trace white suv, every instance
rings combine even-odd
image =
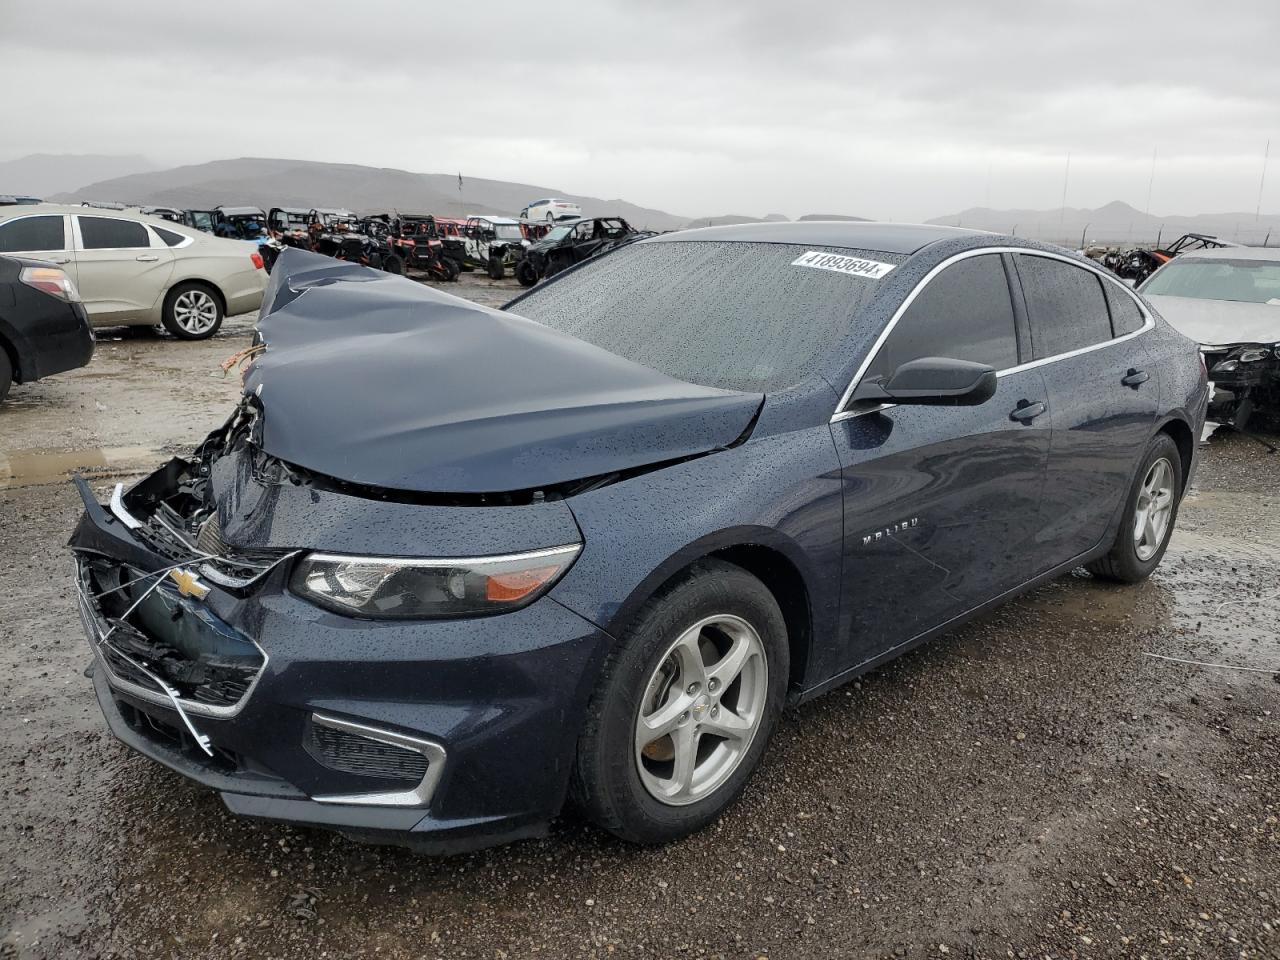
[[[267,277],[256,243],[212,237],[191,228],[135,213],[78,206],[42,204],[0,208],[0,253],[49,261],[67,271],[79,290],[92,326],[162,325],[176,337],[188,340],[207,339],[218,330],[224,316],[256,310],[261,304]]]
[[[570,201],[554,198],[535,200],[520,212],[520,218],[535,221],[539,220],[554,221],[580,218],[582,215],[580,206]]]

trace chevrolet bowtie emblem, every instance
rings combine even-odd
[[[169,577],[176,584],[181,595],[198,599],[203,599],[208,593],[210,588],[198,579],[195,573],[185,568],[178,568],[169,571]]]

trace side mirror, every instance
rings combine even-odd
[[[902,364],[887,377],[861,382],[852,399],[884,403],[934,405],[980,405],[995,394],[998,381],[995,369],[988,365],[966,360],[936,357],[921,357]]]

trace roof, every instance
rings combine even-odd
[[[1177,256],[1174,261],[1212,259],[1275,261],[1280,263],[1280,247],[1253,247],[1237,246],[1222,248],[1189,250]]]
[[[249,206],[220,206],[215,209],[225,215],[232,216],[253,215],[261,217],[265,214],[260,208]]]
[[[169,229],[179,225],[152,215],[141,213],[137,207],[122,210],[106,209],[94,207],[86,207],[79,204],[61,204],[42,203],[26,205],[0,206],[0,220],[41,215],[70,215],[107,217],[145,222]]]
[[[517,219],[501,216],[479,215],[473,215],[467,219],[475,219],[501,225],[511,224],[517,225],[521,222]]]
[[[660,235],[643,242],[719,241],[771,243],[842,247],[900,254],[911,254],[934,242],[957,237],[985,235],[982,231],[943,226],[875,222],[829,221],[754,223],[701,228]]]

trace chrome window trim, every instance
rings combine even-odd
[[[356,794],[314,795],[310,798],[316,803],[376,806],[423,807],[428,805],[443,773],[447,754],[445,748],[435,741],[353,722],[319,713],[312,713],[311,723],[359,736],[381,744],[410,750],[424,756],[428,762],[427,770],[420,782],[410,790]]]
[[[883,330],[879,334],[842,395],[829,422],[833,423],[896,406],[896,404],[881,404],[865,410],[854,411],[845,409],[865,373],[903,315],[927,284],[949,266],[964,259],[987,254],[1020,254],[1058,260],[1089,271],[1123,291],[1135,302],[1144,318],[1144,324],[1138,330],[1072,351],[1033,360],[996,372],[999,377],[1067,359],[1134,338],[1154,328],[1154,317],[1134,291],[1108,274],[1102,268],[1065,255],[1023,247],[1003,246],[990,246],[971,249],[955,254],[936,265],[919,281],[895,311]]]
[[[446,557],[438,558],[392,557],[316,552],[306,554],[305,560],[335,563],[362,563],[435,568],[487,564],[511,561],[538,559],[579,553],[582,543],[510,554],[474,557]]]
[[[45,212],[18,215],[0,220],[0,228],[17,221],[37,217],[60,217],[63,221],[63,240],[65,245],[69,239],[73,239],[68,231],[71,226],[68,222],[69,214],[57,214]],[[32,250],[16,251],[12,253],[0,253],[4,256],[12,256],[23,253],[73,253],[73,246],[67,245],[61,248],[52,250]]]

